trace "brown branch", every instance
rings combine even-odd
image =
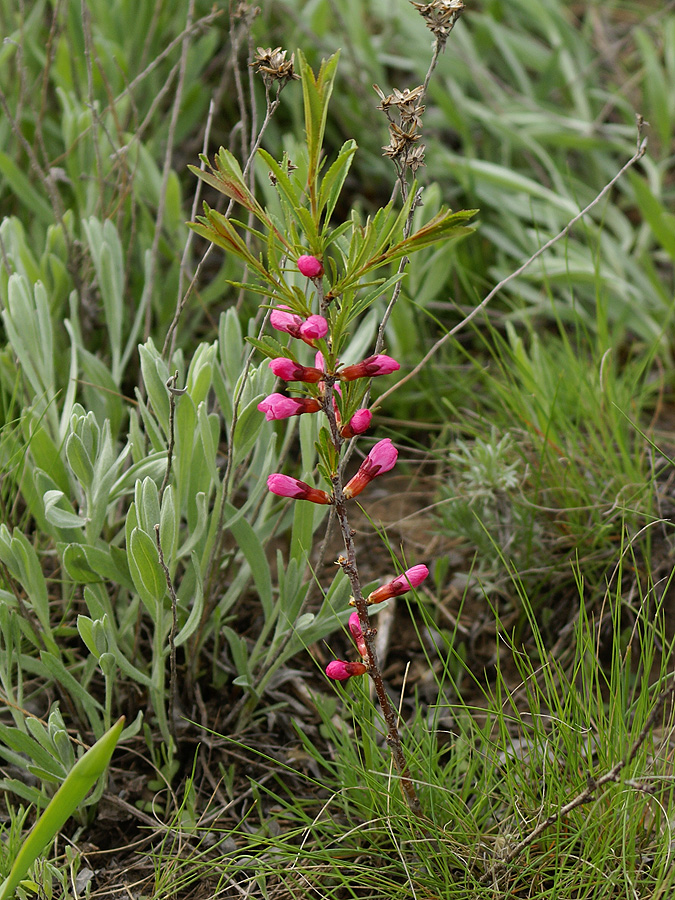
[[[175,414],[176,398],[186,393],[187,388],[177,389],[176,385],[178,377],[178,370],[167,380],[166,385],[169,395],[170,408],[169,409],[169,441],[167,449],[167,464],[165,473],[159,493],[160,503],[169,482],[172,466],[172,460],[175,443]]]
[[[416,366],[405,376],[399,379],[392,387],[379,397],[378,402],[383,401],[426,367],[433,356],[448,340],[460,331],[480,313],[503,288],[521,274],[539,257],[569,233],[571,229],[595,207],[606,195],[623,175],[629,169],[644,156],[647,146],[647,139],[642,137],[643,120],[638,116],[638,144],[636,152],[586,207],[573,217],[561,231],[543,245],[515,270],[497,284],[469,314],[435,343]]]
[[[368,612],[368,604],[363,595],[352,529],[349,522],[343,488],[342,467],[338,467],[331,480],[333,489],[334,507],[342,535],[346,556],[338,559],[339,564],[349,579],[352,590],[352,594],[367,652],[365,660],[387,728],[386,740],[399,775],[401,788],[410,810],[417,815],[421,815],[421,805],[409,772],[398,728],[398,716],[387,694],[377,656],[375,645],[376,630],[372,625]],[[323,404],[323,411],[328,419],[332,440],[338,455],[344,442],[339,432],[333,402],[333,379],[327,376]]]
[[[660,692],[652,710],[639,734],[634,741],[628,754],[597,779],[588,776],[586,787],[567,803],[538,824],[528,835],[512,848],[500,861],[481,876],[480,883],[486,883],[502,876],[507,866],[550,827],[581,805],[595,800],[595,792],[609,783],[618,783],[621,771],[632,762],[645,741],[664,705],[675,693],[675,684]],[[631,787],[644,791],[651,791],[650,786],[631,780],[625,780]]]

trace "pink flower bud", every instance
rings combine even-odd
[[[333,680],[344,681],[354,676],[366,674],[367,668],[363,663],[339,660],[333,660],[326,668],[326,675]]]
[[[270,324],[276,329],[291,334],[293,337],[300,338],[300,329],[303,324],[303,319],[298,315],[294,313],[286,306],[282,306],[272,310],[270,317]]]
[[[311,315],[304,321],[300,327],[300,337],[308,343],[318,338],[322,338],[327,334],[328,328],[328,323],[326,319],[319,315]]]
[[[320,315],[311,315],[306,320],[294,313],[286,306],[280,306],[271,311],[270,324],[276,329],[287,333],[294,337],[302,340],[313,347],[315,339],[324,337],[328,330],[328,321]]]
[[[393,597],[401,595],[418,586],[427,578],[429,571],[425,565],[420,564],[412,567],[387,584],[381,586],[371,593],[366,599],[369,604],[380,603]]]
[[[383,354],[379,354],[366,358],[362,362],[343,368],[339,374],[342,381],[351,381],[359,378],[368,377],[368,378],[392,373],[400,368],[400,364],[391,357]]]
[[[269,367],[276,376],[286,381],[301,381],[307,383],[316,383],[322,380],[324,374],[322,370],[316,368],[303,366],[285,357],[281,357],[269,361]]]
[[[358,612],[355,611],[351,614],[348,622],[348,626],[353,638],[362,657],[366,658],[368,654],[364,637],[361,628]]]
[[[372,419],[372,413],[367,408],[363,408],[356,411],[348,423],[341,428],[340,432],[343,438],[349,439],[357,435],[365,432],[370,426]]]
[[[322,263],[315,257],[310,255],[303,255],[298,258],[297,262],[298,268],[302,275],[308,278],[316,278],[322,275],[324,271]]]
[[[321,404],[313,398],[295,398],[287,397],[279,393],[273,393],[258,404],[258,409],[265,413],[266,421],[278,420],[287,418],[305,413],[311,413],[318,412],[321,408]]]
[[[344,495],[347,500],[359,495],[367,485],[375,478],[392,469],[396,462],[399,453],[388,438],[380,441],[373,447],[355,475],[347,484],[344,489]]]
[[[332,503],[332,497],[324,491],[312,487],[306,483],[292,477],[277,473],[268,476],[267,484],[270,491],[276,495],[293,499],[302,499],[322,505],[328,505]]]

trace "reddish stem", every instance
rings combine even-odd
[[[350,581],[352,593],[367,651],[366,662],[378,699],[387,728],[386,740],[400,778],[401,788],[410,809],[417,815],[421,814],[420,802],[409,773],[398,728],[397,714],[387,694],[378,661],[374,641],[377,630],[373,628],[368,612],[368,605],[363,595],[357,563],[353,532],[348,519],[341,475],[339,469],[332,477],[334,506],[342,534],[346,556],[337,560]],[[332,440],[338,454],[344,441],[339,432],[333,404],[333,378],[327,375],[323,404],[323,409],[329,422]]]

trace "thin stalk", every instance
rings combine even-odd
[[[183,95],[187,65],[187,59],[191,41],[191,26],[194,20],[195,0],[190,0],[186,20],[186,27],[181,45],[180,63],[174,101],[171,112],[168,131],[167,142],[162,171],[162,177],[160,189],[147,277],[146,288],[149,300],[146,310],[145,319],[145,338],[149,337],[150,331],[152,305],[151,300],[158,267],[160,237],[162,236],[166,202],[167,187],[173,159],[175,136]]]
[[[177,746],[175,730],[175,714],[177,691],[177,672],[176,657],[175,636],[177,629],[177,598],[170,572],[165,561],[160,539],[160,527],[157,523],[154,527],[160,565],[164,573],[167,586],[171,600],[172,620],[169,632],[170,664],[169,716],[169,722],[168,726],[175,746]]]
[[[647,139],[642,137],[643,120],[638,116],[637,129],[637,148],[635,153],[621,168],[589,204],[573,217],[559,233],[547,241],[515,270],[499,282],[467,316],[444,335],[438,339],[417,365],[406,375],[400,378],[394,385],[378,398],[379,404],[414,377],[428,365],[431,359],[444,344],[463,329],[479,314],[504,287],[523,273],[533,262],[570,232],[573,227],[593,209],[629,169],[643,157],[647,148]]]

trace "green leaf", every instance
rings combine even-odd
[[[100,574],[92,569],[89,564],[85,554],[83,545],[78,543],[71,543],[64,548],[62,552],[62,563],[67,575],[74,583],[81,584],[99,583],[102,579]]]
[[[164,433],[168,438],[169,432],[169,396],[166,383],[169,378],[168,368],[150,338],[146,343],[138,348],[140,357],[142,374],[147,393],[155,414],[162,427]]]
[[[16,195],[26,210],[30,210],[44,226],[50,226],[54,221],[54,213],[49,203],[43,198],[41,194],[31,183],[25,174],[6,153],[0,151],[0,175],[4,175],[4,182],[8,189]]]
[[[237,545],[244,555],[252,573],[258,596],[266,616],[270,614],[273,607],[272,584],[270,568],[264,548],[253,528],[245,519],[240,518],[229,525]],[[229,517],[237,512],[233,506],[226,504],[226,513]]]
[[[160,517],[159,519],[160,529],[160,539],[167,566],[171,566],[171,561],[175,557],[178,527],[174,497],[174,492],[173,485],[169,484],[166,488],[162,497]]]
[[[135,506],[139,527],[149,535],[154,535],[154,529],[155,525],[160,523],[160,514],[159,492],[156,483],[148,476],[141,481],[137,481],[135,488]]]
[[[63,462],[58,447],[42,423],[37,421],[33,416],[28,415],[23,419],[22,430],[25,438],[30,447],[31,455],[37,468],[49,473],[50,477],[62,491],[67,494],[71,488],[70,479],[66,467]]]
[[[91,460],[82,440],[79,435],[71,432],[66,443],[66,455],[69,464],[73,472],[80,483],[86,490],[90,490],[94,475],[94,469]]]
[[[237,677],[241,686],[249,686],[252,682],[252,675],[250,669],[248,645],[244,637],[238,634],[228,626],[223,627],[223,633],[228,642],[234,665],[238,675]]]
[[[129,572],[127,563],[127,555],[124,549],[113,546],[102,547],[85,544],[71,545],[80,547],[83,552],[88,568],[98,575],[97,581],[105,580],[115,584],[119,584],[128,589],[133,590],[133,584]]]
[[[193,531],[181,546],[176,550],[176,558],[178,559],[191,553],[201,539],[206,529],[209,520],[206,494],[203,492],[198,492],[194,498],[196,510],[196,522],[193,526]]]
[[[112,355],[112,378],[115,383],[119,384],[122,346],[122,327],[124,308],[123,286],[124,256],[120,239],[113,222],[108,219],[102,223],[95,216],[83,221],[83,229],[85,233],[99,284]]]
[[[213,482],[217,483],[218,479],[217,458],[217,442],[214,437],[213,420],[208,411],[206,403],[201,403],[197,411],[197,415],[198,431],[203,450],[204,456],[209,473]]]
[[[308,173],[307,177],[311,211],[315,224],[315,230],[318,230],[318,220],[319,216],[317,182],[329,101],[331,96],[340,53],[336,53],[327,60],[323,60],[316,78],[301,50],[298,50],[299,67],[302,83],[306,134],[308,154]]]
[[[203,585],[199,569],[197,554],[193,554],[191,563],[196,580],[195,594],[192,600],[192,606],[188,617],[185,623],[175,637],[175,646],[179,646],[186,642],[195,631],[200,623],[204,607]]]
[[[281,165],[266,151],[262,147],[257,152],[265,162],[276,179],[277,185],[287,200],[294,213],[301,207],[303,200],[304,192],[298,184],[288,176],[286,166],[282,163]]]
[[[328,228],[330,220],[347,176],[358,146],[354,140],[348,140],[343,145],[337,157],[324,176],[321,182],[319,196],[319,214],[323,213],[324,229],[324,235]],[[335,240],[335,235],[331,233],[331,240]]]
[[[258,409],[258,404],[262,399],[262,395],[256,395],[246,406],[238,418],[233,437],[234,451],[234,464],[237,465],[244,460],[258,439],[264,422],[264,416]]]
[[[25,754],[32,763],[40,767],[50,774],[50,780],[63,778],[65,774],[64,768],[35,738],[12,726],[0,724],[0,740],[5,747],[19,754]],[[25,759],[17,759],[11,758],[12,763],[25,766]]]
[[[230,151],[222,147],[214,159],[215,166],[211,165],[205,155],[200,156],[201,160],[210,171],[192,166],[187,166],[191,172],[219,192],[232,199],[263,221],[268,221],[264,211],[249,189],[244,180],[243,174],[238,162]]]
[[[260,339],[247,337],[247,341],[267,357],[273,359],[283,356],[294,359],[293,355],[288,352],[280,343],[273,338],[268,336],[264,336]]]
[[[131,533],[128,551],[129,566],[134,585],[140,597],[153,619],[157,618],[158,606],[164,598],[167,588],[165,576],[159,561],[157,547],[148,534],[136,527]]]
[[[104,774],[121,733],[124,725],[124,716],[105,734],[78,760],[25,840],[13,864],[8,876],[0,887],[0,900],[9,900],[35,860],[56,835],[69,817],[77,808],[100,777]]]
[[[67,502],[62,491],[56,490],[49,490],[43,495],[44,510],[45,516],[48,522],[56,527],[61,529],[76,528],[82,528],[86,525],[86,521],[70,509],[69,510],[58,507],[57,504],[62,502]]]
[[[653,232],[654,236],[671,258],[675,261],[675,215],[668,211],[659,199],[651,192],[647,183],[644,178],[630,171],[629,176],[641,212]]]
[[[41,654],[41,660],[54,679],[65,688],[69,695],[80,703],[86,712],[93,731],[100,733],[102,729],[101,719],[98,713],[103,713],[103,707],[79,682],[66,667],[57,655],[44,650]]]
[[[23,587],[30,601],[31,606],[37,616],[43,631],[43,637],[48,641],[50,648],[56,646],[53,640],[51,625],[47,586],[36,551],[22,532],[15,528],[10,539],[8,530],[3,522],[0,526],[0,557]]]
[[[98,659],[100,659],[101,655],[107,652],[108,645],[103,624],[100,620],[94,620],[85,615],[81,614],[77,618],[77,629],[82,639],[90,653]]]

